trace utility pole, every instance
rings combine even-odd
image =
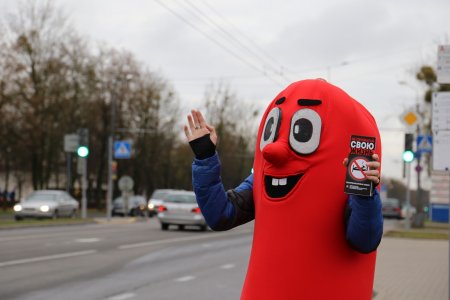
[[[109,222],[111,219],[112,200],[113,196],[113,180],[112,176],[113,154],[113,143],[115,128],[115,115],[116,97],[114,91],[111,94],[111,108],[110,127],[110,131],[108,139],[108,183],[107,188],[106,211],[106,217]]]

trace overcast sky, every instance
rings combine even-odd
[[[113,47],[127,49],[152,70],[158,72],[170,82],[176,91],[185,110],[200,105],[207,84],[221,80],[229,84],[232,90],[244,101],[253,102],[263,111],[271,99],[289,83],[300,79],[321,77],[340,87],[368,108],[377,120],[382,135],[383,151],[383,175],[398,178],[402,176],[401,159],[404,129],[399,119],[401,113],[413,105],[425,88],[414,79],[415,71],[423,64],[436,65],[437,44],[450,44],[450,1],[446,0],[390,0],[364,1],[351,0],[343,1],[321,0],[308,1],[206,0],[60,0],[55,2],[66,10],[72,23],[81,34],[89,37],[92,42],[104,42]],[[17,0],[0,0],[0,15],[13,11],[16,7]]]

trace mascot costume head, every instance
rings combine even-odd
[[[318,79],[295,82],[282,91],[269,105],[262,119],[257,138],[254,165],[254,185],[253,194],[256,213],[253,245],[247,274],[242,294],[243,299],[371,299],[376,253],[362,254],[355,251],[348,244],[345,236],[344,213],[348,197],[344,192],[346,169],[341,163],[350,152],[349,143],[351,135],[371,136],[377,139],[376,153],[381,156],[381,146],[379,132],[374,118],[363,106],[340,89],[322,80]]]

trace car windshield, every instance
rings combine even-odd
[[[30,202],[47,201],[56,201],[56,196],[52,194],[38,193],[37,193],[29,196],[26,200],[26,202]]]
[[[131,200],[131,203],[136,204],[140,204],[145,203],[145,202],[144,198],[140,197],[133,197],[129,200]]]
[[[168,196],[167,197],[165,200],[166,202],[183,203],[196,203],[196,200],[195,195],[187,194],[172,194]]]
[[[399,206],[399,200],[394,198],[387,198],[387,199],[383,201],[383,205],[394,206]]]

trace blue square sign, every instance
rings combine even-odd
[[[416,143],[417,141],[417,152],[421,153],[419,154],[426,153],[431,153],[432,151],[432,136],[430,135],[418,135],[417,138]]]
[[[131,158],[131,145],[130,141],[115,141],[114,144],[114,158],[119,159],[127,159]]]

